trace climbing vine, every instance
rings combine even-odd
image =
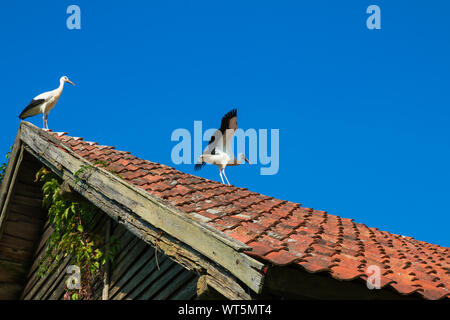
[[[60,179],[51,171],[43,167],[36,173],[36,179],[42,183],[43,199],[43,205],[48,211],[48,221],[54,230],[47,241],[47,249],[40,262],[39,275],[43,277],[53,272],[60,267],[64,260],[69,259],[69,264],[79,266],[81,278],[81,288],[77,290],[67,290],[65,297],[73,299],[90,299],[92,294],[92,286],[95,276],[103,272],[103,267],[108,259],[112,261],[119,247],[119,241],[112,236],[107,244],[104,235],[97,232],[95,227],[101,215],[100,210],[92,204],[80,197],[75,200],[65,196],[62,192]]]

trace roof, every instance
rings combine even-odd
[[[281,266],[288,265],[297,265],[311,273],[326,272],[333,278],[339,280],[367,279],[366,268],[371,265],[379,266],[381,270],[381,288],[389,286],[401,294],[407,295],[417,293],[427,299],[450,298],[450,248],[440,246],[368,227],[351,219],[344,218],[322,211],[303,207],[298,203],[278,199],[241,188],[230,186],[181,172],[169,166],[137,158],[128,152],[120,151],[110,146],[106,146],[69,136],[65,133],[48,132],[77,154],[92,163],[100,161],[107,170],[118,174],[128,183],[138,187],[155,196],[168,202],[190,217],[226,234],[250,247],[245,253],[263,262]]]

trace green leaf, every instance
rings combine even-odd
[[[69,208],[68,208],[64,211],[63,216],[66,220],[67,219],[69,211]]]
[[[59,267],[64,260],[63,257],[71,256],[71,263],[79,266],[82,274],[87,275],[88,279],[84,286],[89,287],[91,285],[90,281],[95,280],[96,274],[100,269],[102,265],[106,263],[107,259],[113,260],[114,255],[120,245],[120,241],[112,236],[108,244],[103,234],[94,233],[92,224],[95,219],[96,215],[100,213],[98,209],[87,201],[72,202],[61,197],[60,178],[56,176],[53,172],[44,167],[35,175],[43,185],[42,189],[43,195],[43,205],[48,211],[48,222],[53,226],[54,230],[47,241],[47,249],[39,267],[42,274],[48,275]],[[83,299],[83,295],[79,293],[71,294],[73,300]],[[79,173],[92,169],[89,165],[80,167]],[[106,247],[110,247],[105,252],[101,249]],[[84,224],[79,223],[82,220]]]

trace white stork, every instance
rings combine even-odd
[[[243,153],[238,154],[237,160],[233,155],[233,151],[230,146],[232,140],[237,127],[237,110],[233,109],[224,116],[222,120],[220,129],[215,131],[210,140],[207,149],[199,158],[194,167],[196,171],[201,169],[206,163],[215,164],[219,169],[219,174],[223,184],[224,182],[222,175],[224,176],[229,186],[230,183],[225,174],[225,168],[228,166],[234,166],[242,164],[245,161],[250,164],[251,164]]]
[[[48,125],[47,121],[50,110],[54,108],[60,97],[64,87],[64,84],[67,82],[73,85],[76,85],[69,80],[67,76],[60,77],[60,84],[58,88],[54,90],[43,93],[35,97],[29,104],[22,112],[18,117],[22,120],[35,115],[42,114],[43,116],[43,129],[48,129]]]

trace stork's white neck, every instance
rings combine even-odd
[[[65,81],[62,79],[60,79],[60,84],[58,88],[56,89],[60,92],[62,92],[62,91],[64,87]]]

